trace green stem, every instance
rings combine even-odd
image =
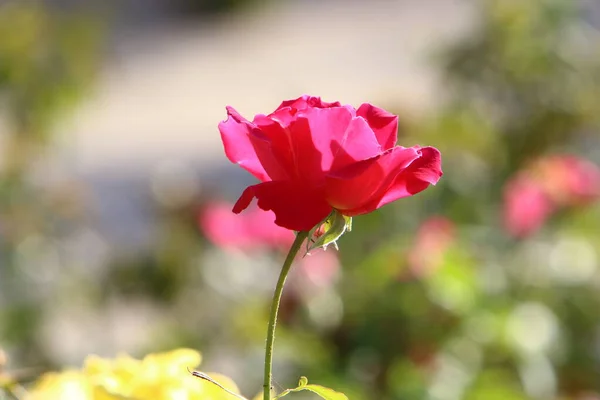
[[[302,244],[307,237],[309,232],[303,231],[297,233],[296,238],[291,247],[282,267],[273,297],[271,305],[269,324],[268,328],[265,355],[264,378],[264,392],[263,400],[271,400],[272,362],[275,328],[276,330],[277,317],[284,285],[294,259]]]

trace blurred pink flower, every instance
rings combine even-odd
[[[313,285],[317,287],[324,287],[329,286],[334,283],[340,272],[340,265],[337,252],[332,249],[327,250],[317,249],[304,256],[300,255],[296,260],[299,272],[303,276]]]
[[[504,225],[509,234],[515,237],[526,237],[539,229],[550,215],[554,212],[554,206],[552,202],[548,197],[542,187],[535,181],[525,176],[512,179],[505,188],[504,195]]]
[[[600,169],[592,163],[586,160],[574,156],[567,155],[563,156],[552,156],[540,161],[537,166],[537,174],[541,183],[550,197],[556,204],[570,206],[589,203],[597,200],[600,196]]]
[[[555,155],[543,158],[533,163],[526,169],[516,174],[506,185],[504,192],[504,226],[508,233],[515,237],[522,238],[530,235],[537,231],[552,214],[562,208],[587,204],[600,198],[600,168],[588,161],[571,155]]]
[[[409,266],[413,274],[417,276],[423,276],[429,274],[442,265],[443,259],[446,252],[454,243],[456,236],[456,231],[455,224],[450,220],[444,217],[434,216],[424,221],[419,228],[417,232],[415,242],[408,255],[408,260]]]
[[[200,213],[199,222],[201,229],[207,238],[215,245],[221,247],[248,250],[267,247],[288,249],[294,240],[294,232],[274,224],[275,216],[273,212],[266,212],[255,207],[251,208],[241,216],[231,213],[232,204],[221,202],[207,204]]]
[[[287,252],[295,237],[293,232],[274,224],[275,216],[271,211],[266,212],[256,207],[252,207],[239,216],[231,212],[232,204],[223,202],[212,202],[203,207],[199,216],[199,222],[200,228],[209,241],[221,248],[247,250],[271,248]],[[309,254],[305,254],[301,251],[297,257],[295,270],[302,281],[302,285],[315,289],[329,286],[335,282],[340,272],[340,265],[337,252],[330,250],[315,249]]]

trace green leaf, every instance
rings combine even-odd
[[[298,387],[293,389],[288,389],[283,392],[273,399],[276,400],[281,398],[293,392],[308,391],[316,394],[323,399],[328,400],[348,400],[348,397],[341,393],[329,388],[318,385],[308,384],[308,379],[304,376],[299,379]]]

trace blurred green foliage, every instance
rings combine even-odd
[[[598,342],[598,245],[599,237],[600,211],[597,206],[573,210],[561,217],[553,218],[542,232],[523,240],[512,240],[502,229],[502,192],[507,179],[534,159],[547,154],[569,152],[598,161],[594,146],[598,146],[599,72],[600,60],[591,50],[593,40],[586,36],[576,1],[513,1],[480,1],[480,25],[468,37],[445,51],[439,60],[444,67],[446,104],[437,116],[409,123],[401,143],[435,145],[443,153],[445,175],[437,187],[381,211],[379,215],[357,218],[354,231],[339,242],[345,273],[341,286],[345,308],[344,321],[332,337],[339,350],[345,382],[355,382],[362,377],[351,373],[356,352],[369,352],[377,367],[362,366],[371,372],[355,398],[396,399],[596,399],[600,394]],[[457,228],[455,241],[447,248],[435,271],[406,281],[402,276],[410,266],[407,260],[418,238],[409,236],[424,220],[435,214],[449,218]],[[584,279],[578,275],[583,264],[590,269]]]
[[[249,8],[260,2],[257,0],[177,0],[175,8],[181,13],[188,17],[191,16],[204,16],[216,13],[229,13],[237,9],[244,8]]]
[[[291,278],[283,300],[275,353],[275,379],[281,387],[293,387],[299,375],[311,377],[309,381],[342,391],[351,399],[451,400],[468,399],[505,400],[538,399],[583,400],[600,399],[600,302],[599,289],[600,206],[574,207],[550,218],[541,231],[520,240],[509,236],[502,227],[503,190],[508,179],[540,156],[567,152],[598,162],[600,60],[576,2],[565,0],[481,0],[477,28],[437,58],[444,72],[443,90],[444,106],[436,114],[407,122],[399,142],[404,145],[432,145],[442,150],[445,174],[438,186],[354,221],[353,231],[340,238],[341,277],[327,286],[304,288],[296,275]],[[254,394],[259,386],[269,300],[282,254],[277,250],[245,253],[214,248],[197,230],[197,213],[206,197],[170,208],[156,202],[158,245],[136,253],[111,258],[94,273],[60,265],[47,280],[37,268],[47,265],[53,250],[87,213],[74,194],[48,194],[26,181],[26,164],[16,163],[12,175],[5,173],[0,180],[0,344],[22,366],[54,366],[65,361],[40,332],[42,322],[58,315],[71,330],[81,329],[88,349],[100,349],[118,329],[119,321],[136,320],[143,313],[151,322],[130,329],[140,353],[185,346],[201,350],[208,366],[224,367],[245,393]],[[31,161],[30,142],[43,145],[53,119],[84,90],[98,59],[96,25],[55,15],[35,4],[0,6],[0,92],[3,112],[9,116],[13,138],[18,138],[14,159]],[[450,225],[424,244],[419,244],[424,221],[438,215]],[[79,312],[82,308],[93,317],[86,319]]]
[[[71,15],[46,9],[39,1],[7,2],[0,9],[0,95],[3,101],[3,108],[12,126],[12,130],[20,135],[42,136],[48,133],[52,123],[60,112],[76,102],[91,79],[98,65],[99,22],[91,18],[78,15]]]
[[[78,200],[69,188],[41,187],[32,180],[31,171],[41,160],[44,148],[50,141],[54,123],[79,100],[91,82],[99,61],[100,23],[90,16],[60,13],[46,8],[41,1],[12,1],[0,4],[0,115],[2,124],[2,143],[0,179],[0,284],[0,335],[2,346],[8,347],[26,363],[33,362],[38,363],[46,358],[35,344],[44,310],[39,309],[40,293],[29,286],[30,279],[24,271],[29,264],[39,261],[23,252],[29,244],[33,253],[44,249],[61,230],[79,216],[72,213]]]

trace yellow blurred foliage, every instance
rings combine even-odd
[[[35,383],[25,400],[197,400],[229,400],[235,398],[212,383],[192,376],[189,372],[200,364],[201,356],[198,352],[190,349],[179,349],[168,352],[147,355],[143,360],[138,360],[126,355],[121,355],[114,359],[106,359],[91,355],[86,360],[82,370],[69,370],[57,373],[48,373],[40,377]],[[232,392],[240,393],[236,385],[230,378],[217,374],[210,374],[211,378]]]

